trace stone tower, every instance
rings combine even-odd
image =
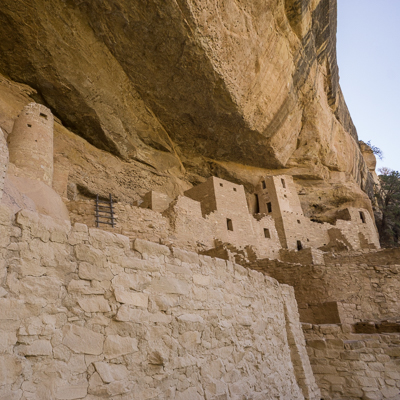
[[[8,143],[10,162],[14,163],[20,170],[19,174],[27,178],[34,179],[42,181],[51,187],[53,178],[53,129],[54,119],[50,110],[44,106],[36,103],[29,103],[22,111],[14,123],[13,129],[8,138]]]
[[[3,195],[3,193],[5,177],[7,170],[9,158],[8,149],[6,141],[2,130],[0,128],[0,203]]]

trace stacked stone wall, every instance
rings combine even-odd
[[[5,137],[2,130],[0,128],[0,202],[1,202],[3,194],[5,179],[8,166],[9,159],[8,148]]]
[[[251,264],[251,268],[261,271],[277,279],[280,283],[284,283],[294,287],[302,322],[316,323],[314,312],[321,305],[325,303],[336,302],[341,321],[345,323],[352,323],[364,320],[374,320],[396,318],[400,315],[400,305],[398,301],[400,294],[400,287],[398,283],[398,279],[400,272],[400,265],[394,263],[399,260],[397,253],[393,253],[392,264],[385,265],[357,263],[357,258],[351,263],[351,258],[347,259],[348,263],[341,263],[339,259],[335,265],[333,257],[327,259],[326,265],[308,265],[294,264],[268,260],[260,260]],[[364,254],[366,259],[369,254],[378,256],[379,252]],[[383,250],[381,254],[387,254]]]
[[[394,399],[400,398],[400,334],[356,334],[349,332],[349,327],[340,325],[315,325],[303,324],[304,331],[307,343],[307,348],[314,374],[321,391],[321,396],[324,400],[345,399],[360,399],[371,400]]]
[[[236,400],[248,398],[320,399],[305,351],[304,337],[299,332],[299,322],[292,290],[271,278],[229,262],[138,239],[131,244],[128,237],[90,228],[82,224],[60,224],[49,218],[23,209],[15,217],[6,207],[0,206],[0,308],[0,395],[1,399],[117,399]]]
[[[30,179],[42,181],[52,188],[53,174],[53,132],[54,118],[50,110],[45,106],[35,103],[29,103],[21,112],[17,119],[15,120],[12,132],[7,138],[10,156],[10,161],[18,167],[22,176]]]

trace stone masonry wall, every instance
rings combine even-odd
[[[42,181],[52,188],[53,174],[53,132],[54,118],[50,110],[41,104],[31,103],[25,106],[14,123],[13,129],[7,139],[9,148],[10,157],[10,161],[18,167],[22,176],[30,179]]]
[[[8,148],[5,137],[2,130],[0,128],[0,203],[2,198],[6,173],[7,171],[9,159]]]
[[[304,337],[299,334],[299,322],[292,290],[273,279],[229,262],[137,239],[131,245],[128,237],[86,227],[82,224],[57,224],[50,218],[25,210],[20,211],[15,217],[2,205],[0,211],[0,368],[0,399],[54,400],[79,399],[126,399],[226,400],[278,398],[287,399],[320,399],[305,351]]]
[[[343,325],[315,325],[303,324],[304,331],[307,342],[307,348],[314,374],[321,391],[321,398],[325,400],[344,399],[360,399],[367,400],[400,399],[400,334],[354,334],[349,331],[349,326]]]
[[[302,322],[318,323],[314,319],[312,308],[326,303],[337,302],[342,323],[352,323],[364,320],[374,320],[396,318],[400,315],[400,305],[398,301],[400,294],[400,288],[398,282],[398,277],[400,273],[400,265],[396,265],[394,257],[392,260],[393,264],[385,265],[357,263],[357,257],[352,264],[350,259],[345,263],[339,262],[335,264],[331,257],[325,265],[301,265],[268,260],[260,260],[252,264],[251,268],[262,271],[276,279],[281,283],[285,283],[294,287]],[[380,252],[372,252],[371,256]],[[365,254],[366,259],[369,254]]]

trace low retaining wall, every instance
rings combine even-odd
[[[354,334],[349,332],[349,327],[338,325],[315,325],[303,324],[304,331],[307,342],[307,348],[314,374],[321,391],[321,398],[325,400],[342,399],[360,399],[367,400],[400,399],[400,335],[395,333],[389,334]]]
[[[136,399],[219,400],[280,398],[285,399],[319,399],[320,395],[313,377],[298,316],[293,289],[261,274],[223,260],[215,259],[137,239],[131,244],[127,237],[95,229],[77,223],[74,227],[25,210],[18,213],[15,220],[7,208],[0,206],[0,383],[0,399]]]

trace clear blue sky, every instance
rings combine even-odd
[[[369,141],[383,151],[384,157],[383,161],[378,160],[378,168],[383,166],[400,171],[400,0],[338,0],[338,20],[337,47],[340,83],[347,104],[354,123],[357,129],[360,140]]]

